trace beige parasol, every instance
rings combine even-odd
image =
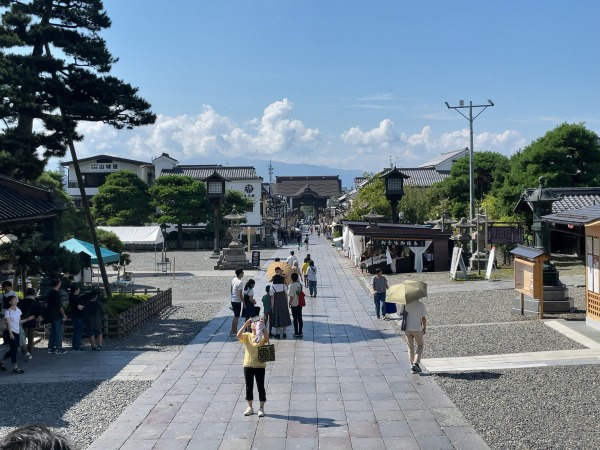
[[[390,286],[387,292],[385,301],[391,303],[408,304],[421,298],[427,297],[427,284],[420,281],[409,280],[402,284],[398,284]]]
[[[275,262],[270,265],[267,269],[267,278],[270,282],[276,273],[276,268],[280,268],[284,277],[285,284],[289,284],[291,281],[291,275],[293,272],[292,266],[282,261],[278,261],[280,262]]]

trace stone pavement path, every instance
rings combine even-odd
[[[293,339],[291,326],[286,340],[275,341],[277,361],[268,364],[266,380],[267,389],[266,417],[244,416],[243,346],[229,336],[231,313],[226,306],[166,368],[149,389],[122,413],[102,436],[90,446],[89,450],[122,449],[291,449],[484,449],[488,447],[444,393],[428,376],[410,374],[404,339],[395,332],[390,323],[374,319],[372,299],[358,280],[358,271],[325,240],[314,235],[309,250],[319,272],[317,298],[307,297],[307,306],[304,310],[304,339]],[[264,268],[255,275],[257,297],[261,296],[267,282]],[[307,252],[290,247],[277,250],[275,255],[285,259],[293,248],[301,261]]]

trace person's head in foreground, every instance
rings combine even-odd
[[[9,433],[0,440],[0,450],[73,450],[76,448],[64,436],[55,433],[47,427],[40,425],[28,425],[23,427],[15,429]]]

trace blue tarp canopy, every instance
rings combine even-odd
[[[90,256],[92,264],[98,264],[98,261],[93,244],[78,239],[72,238],[61,243],[60,246],[74,253],[84,253]],[[108,263],[119,262],[120,258],[119,254],[111,251],[103,247],[100,247],[103,262]]]

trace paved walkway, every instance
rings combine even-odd
[[[256,415],[245,417],[244,383],[242,371],[243,346],[229,336],[231,312],[225,307],[180,354],[173,359],[149,389],[136,400],[89,449],[237,449],[318,449],[484,449],[489,448],[438,386],[428,376],[410,374],[404,339],[395,332],[390,323],[374,319],[372,300],[356,276],[359,272],[325,240],[313,236],[309,251],[319,271],[318,297],[306,299],[308,304],[304,311],[304,339],[292,339],[293,330],[289,327],[287,340],[275,341],[277,361],[268,364],[266,381],[267,389],[266,417],[259,419]],[[255,275],[257,296],[261,295],[267,282],[264,269]],[[277,250],[276,255],[285,260],[292,247]],[[296,251],[301,260],[307,251]]]

